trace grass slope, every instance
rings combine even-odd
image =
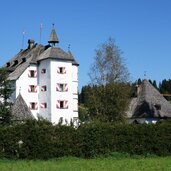
[[[17,161],[11,160],[0,160],[0,171],[111,171],[109,170],[119,171],[162,171],[160,170],[166,171],[170,171],[171,169],[171,157],[153,157],[142,158],[144,157],[132,158],[124,157],[120,158],[110,157],[106,158],[86,159],[67,157],[68,158],[52,159],[54,160],[43,161],[35,160],[37,161],[15,160]]]

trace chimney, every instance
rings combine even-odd
[[[28,42],[28,49],[32,49],[34,45],[35,41],[34,43],[34,40],[29,39]]]
[[[10,67],[10,62],[7,62],[6,65],[6,67]]]

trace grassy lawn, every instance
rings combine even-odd
[[[89,160],[84,159],[68,157],[64,158],[56,159],[45,161],[41,161],[37,160],[35,161],[31,160],[25,161],[27,160],[15,160],[17,161],[11,160],[0,160],[0,171],[112,171],[110,170],[117,171],[170,171],[171,169],[171,157],[152,157],[142,158],[144,157],[133,158],[125,157],[119,158],[111,157],[105,158],[87,159]]]

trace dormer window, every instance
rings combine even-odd
[[[26,58],[24,56],[22,59],[22,63],[26,62]]]
[[[42,74],[45,74],[46,73],[46,69],[43,68],[41,71]]]
[[[18,60],[15,60],[13,64],[13,66],[14,66],[18,64]]]
[[[65,74],[66,72],[66,71],[65,67],[58,67],[57,72],[57,73],[61,74]]]
[[[161,106],[162,105],[158,104],[153,105],[155,106],[156,110],[159,110],[157,111],[161,110]]]
[[[8,67],[10,67],[10,62],[7,62],[6,65]]]
[[[28,76],[32,78],[38,77],[37,76],[37,71],[35,70],[29,70]]]

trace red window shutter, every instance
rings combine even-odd
[[[57,73],[60,73],[60,68],[58,66],[57,71]]]
[[[60,108],[60,100],[57,100],[56,104],[56,108]]]
[[[29,70],[28,73],[28,77],[31,77],[31,70]]]
[[[56,86],[56,91],[60,91],[60,84],[57,83]]]
[[[31,92],[31,85],[29,85],[28,90],[28,92]]]
[[[41,103],[40,107],[42,108],[46,108],[47,104],[46,106],[46,103]]]
[[[38,86],[35,86],[35,92],[37,92],[38,88]]]
[[[46,90],[46,86],[42,86],[41,89],[42,92],[45,92]]]
[[[34,77],[37,77],[37,71],[35,69],[34,73]]]
[[[67,91],[68,91],[68,85],[67,84],[63,85],[65,86],[64,90]]]
[[[38,103],[36,101],[35,106],[35,110],[39,109],[38,108]]]
[[[30,102],[28,107],[29,107],[30,110],[32,107],[32,103]]]
[[[66,74],[66,68],[64,66],[63,70],[63,74]]]
[[[64,101],[64,108],[68,109],[68,101]]]

